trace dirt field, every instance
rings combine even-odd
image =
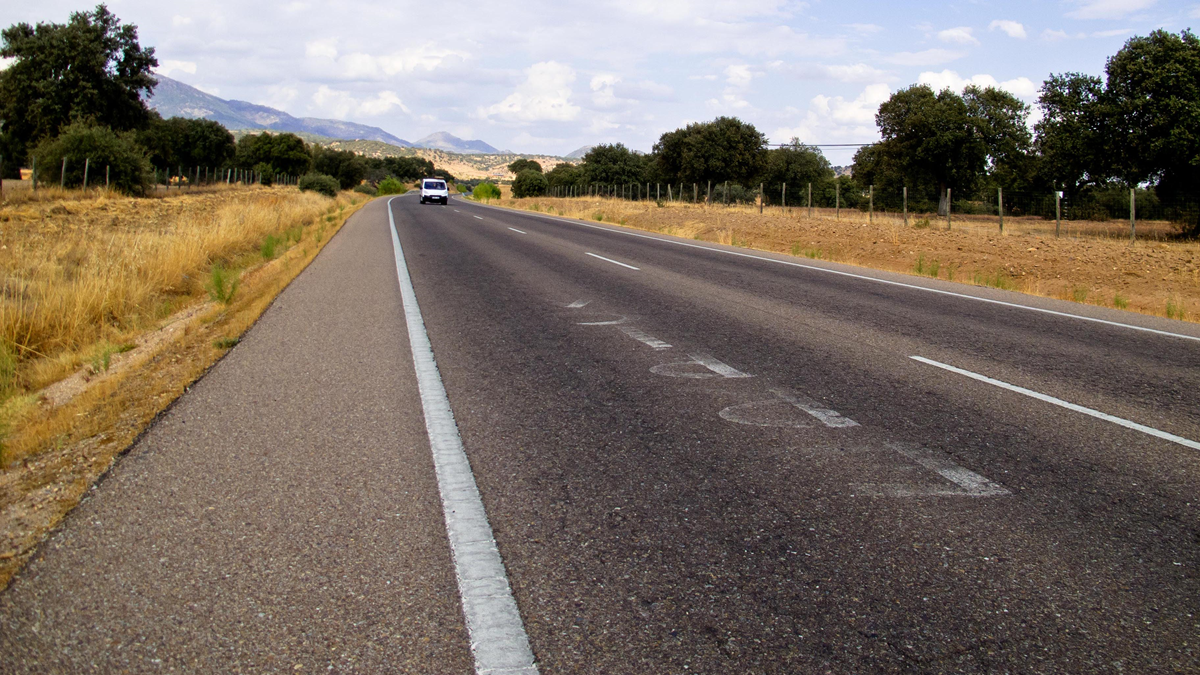
[[[910,215],[908,227],[894,214],[878,215],[869,223],[865,213],[843,210],[837,219],[833,209],[815,209],[811,219],[804,209],[767,208],[761,216],[756,207],[730,207],[595,199],[513,198],[506,196],[493,204],[628,226],[634,228],[768,251],[999,288],[1193,321],[1200,317],[1200,243],[1173,240],[1174,226],[1163,222],[1139,222],[1139,240],[1131,245],[1127,222],[1063,222],[1061,236],[1054,237],[1055,222],[1031,218],[1005,218],[1005,233],[1000,234],[996,217],[955,217],[947,231],[945,221]]]

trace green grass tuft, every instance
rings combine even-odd
[[[1185,312],[1183,302],[1176,296],[1173,295],[1166,300],[1166,316],[1171,319],[1184,320],[1185,318]]]
[[[1115,308],[1122,309],[1127,309],[1128,305],[1128,299],[1124,297],[1118,293],[1115,293],[1113,300],[1113,304]]]
[[[1089,289],[1084,286],[1075,286],[1072,290],[1072,295],[1071,293],[1072,300],[1078,303],[1085,303],[1089,294]]]
[[[214,347],[221,349],[230,349],[237,345],[240,341],[240,338],[235,337],[231,338],[222,338],[218,339],[213,342]]]
[[[268,235],[261,245],[260,250],[261,255],[264,260],[271,260],[277,255],[277,249],[282,242],[281,240],[273,235]]]
[[[225,269],[219,262],[211,269],[208,282],[206,286],[210,297],[213,301],[222,303],[227,305],[231,302],[238,287],[239,282],[236,273]]]

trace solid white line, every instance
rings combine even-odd
[[[619,329],[628,336],[645,344],[656,350],[666,350],[673,346],[649,335],[635,327],[629,326],[621,326]]]
[[[508,229],[513,231],[524,235],[528,233],[521,230],[515,228],[509,227]]]
[[[1187,340],[1200,341],[1200,337],[1074,314],[1015,303],[889,280],[801,263],[776,259],[743,252],[715,248],[596,225],[581,221],[564,219],[535,213],[524,213],[527,215],[619,234],[718,253],[768,262],[888,285],[1018,309],[1025,310],[1123,328]],[[501,208],[488,206],[484,205],[488,208]]]
[[[1077,412],[1087,415],[1194,449],[1200,450],[1200,443],[1144,425],[1075,404],[1041,393],[919,356],[910,356],[914,360],[1012,391]]]
[[[634,270],[639,270],[640,268],[610,259],[590,252],[586,252],[586,255],[606,261],[614,264]]]
[[[390,207],[394,197],[388,201],[388,214],[405,316],[427,431],[435,465],[446,526],[477,674],[498,672],[534,675],[538,672],[525,630],[468,461],[423,322]]]

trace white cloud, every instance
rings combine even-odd
[[[620,76],[604,72],[593,77],[589,85],[592,92],[592,102],[594,107],[600,109],[611,109],[621,107],[629,107],[648,100],[664,101],[673,100],[675,91],[670,87],[650,81],[626,82]]]
[[[895,64],[905,66],[931,66],[944,64],[961,58],[967,54],[963,52],[935,48],[917,52],[898,52],[885,60]]]
[[[961,77],[956,71],[944,70],[940,72],[922,72],[918,78],[918,84],[925,84],[937,91],[948,88],[956,92],[960,92],[969,85],[974,85],[982,88],[991,87],[1007,91],[1020,98],[1029,99],[1036,96],[1038,88],[1036,84],[1028,78],[1021,77],[1001,82],[996,80],[993,76],[985,74],[978,74],[968,78]]]
[[[731,65],[725,68],[724,72],[727,84],[734,88],[743,89],[749,87],[755,76],[748,65]]]
[[[887,78],[886,72],[864,63],[841,65],[831,65],[811,63],[789,63],[782,61],[775,61],[767,64],[767,68],[772,71],[787,74],[803,80],[833,80],[841,82],[878,82]]]
[[[567,65],[553,61],[548,61],[535,64],[526,70],[526,80],[511,94],[500,102],[478,110],[478,116],[485,118],[494,117],[505,121],[521,123],[544,121],[571,121],[578,117],[581,108],[571,103],[571,85],[576,77],[575,71]]]
[[[872,35],[883,31],[884,27],[873,24],[857,23],[848,24],[847,26],[859,33],[866,35]]]
[[[728,90],[718,98],[713,98],[706,101],[707,107],[715,113],[729,113],[748,110],[752,105],[737,93]]]
[[[168,60],[163,60],[155,70],[158,73],[171,78],[172,73],[178,73],[182,72],[190,74],[195,74],[197,70],[196,63],[190,61]]]
[[[1116,29],[1093,32],[1090,37],[1099,38],[1104,38],[1125,35],[1133,32],[1133,28],[1125,28],[1123,29]]]
[[[192,18],[187,16],[176,15],[172,17],[171,24],[175,27],[180,27],[188,25],[192,23]]]
[[[940,31],[937,35],[939,40],[949,43],[967,45],[977,45],[981,43],[973,36],[973,29],[969,27],[961,27],[961,26]]]
[[[315,40],[305,43],[305,55],[309,58],[323,58],[334,59],[338,56],[337,43],[338,39],[335,37]]]
[[[1076,0],[1077,9],[1067,13],[1067,17],[1079,19],[1118,19],[1153,6],[1157,0]]]
[[[811,144],[837,142],[870,142],[878,137],[875,118],[879,105],[886,101],[892,93],[886,84],[876,83],[867,86],[859,96],[852,100],[847,100],[842,97],[817,96],[812,99],[803,119],[793,126],[779,127],[771,136],[772,142],[779,143],[786,142],[794,137]]]
[[[998,29],[1002,31],[1012,38],[1021,39],[1025,39],[1027,35],[1025,28],[1021,23],[1010,20],[993,20],[989,25],[989,30],[993,31]]]
[[[272,85],[267,88],[267,95],[263,101],[265,105],[278,109],[284,109],[296,99],[298,95],[298,90],[295,86],[277,85]]]
[[[359,101],[347,92],[332,89],[326,85],[321,85],[313,95],[312,100],[316,105],[317,109],[334,117],[344,119],[357,116],[376,116],[387,112],[396,107],[407,113],[410,111],[393,91],[382,91],[374,97]]]
[[[1200,18],[1200,5],[1193,8],[1189,14],[1188,13],[1189,18]]]
[[[1059,41],[1067,39],[1070,37],[1065,31],[1059,30],[1045,29],[1041,34],[1041,39],[1048,41]]]

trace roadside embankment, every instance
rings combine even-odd
[[[52,529],[153,419],[223,355],[367,198],[345,192],[335,199],[288,188],[220,187],[138,200],[105,192],[42,190],[12,196],[0,204],[0,588],[4,587],[46,532]]]
[[[588,198],[506,198],[488,203],[508,208],[523,209],[724,244],[1003,289],[1191,321],[1200,319],[1200,242],[1171,240],[1160,235],[1170,228],[1164,223],[1145,223],[1145,229],[1159,234],[1158,239],[1131,241],[1106,235],[1112,224],[1069,223],[1070,236],[1054,237],[1054,221],[1009,220],[1003,234],[993,225],[965,219],[947,230],[945,222],[910,216],[909,225],[893,215],[877,216],[869,223],[865,213],[842,210],[840,219],[831,212],[808,218],[803,208],[785,210],[769,206],[761,215],[756,207],[644,202]]]

